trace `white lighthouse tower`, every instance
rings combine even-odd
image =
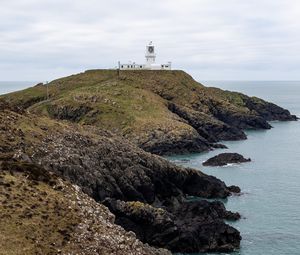
[[[155,63],[156,57],[155,48],[151,40],[150,42],[147,46],[146,44],[146,54],[145,52],[146,63],[144,64],[139,64],[135,62],[130,62],[125,64],[119,64],[119,69],[124,70],[171,70],[171,62],[169,62],[165,64],[157,64]]]
[[[150,42],[146,47],[146,55],[145,53],[146,61],[146,67],[150,69],[151,69],[151,66],[155,64],[156,55],[155,52],[155,48],[151,40]]]

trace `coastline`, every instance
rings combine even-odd
[[[167,157],[171,161],[182,166],[195,168],[224,180],[228,184],[239,184],[243,192],[243,196],[233,196],[224,201],[226,208],[233,211],[238,211],[243,218],[237,222],[229,223],[234,227],[239,229],[243,238],[241,242],[241,249],[233,254],[244,255],[253,255],[261,253],[279,255],[297,254],[299,247],[297,226],[299,226],[298,208],[295,203],[298,199],[299,187],[297,183],[299,179],[298,168],[299,162],[297,146],[300,122],[287,122],[273,121],[269,123],[274,127],[270,130],[252,130],[246,131],[248,137],[247,141],[225,141],[228,150],[217,150],[208,152]],[[251,91],[257,96],[263,97],[271,101],[290,109],[298,117],[300,113],[299,102],[299,94],[294,91],[299,83],[294,82],[290,85],[280,82],[275,83],[273,90],[269,91],[271,83],[264,87],[262,83],[256,84],[240,82],[227,88],[220,83],[216,84],[224,89],[238,90],[251,95]],[[252,158],[252,162],[241,165],[236,164],[231,166],[221,167],[202,167],[202,161],[225,151],[235,151]],[[219,253],[211,253],[214,255]]]
[[[76,122],[78,114],[85,114],[84,108],[61,108],[69,110],[62,115],[62,111],[54,111],[55,115],[48,117],[35,110],[32,114],[37,98],[30,98],[21,105],[2,104],[2,123],[5,136],[9,131],[16,141],[11,141],[6,137],[5,153],[12,153],[15,161],[29,161],[43,166],[48,171],[53,172],[71,182],[81,186],[84,192],[92,197],[97,201],[105,204],[116,216],[116,222],[127,230],[135,232],[138,238],[154,246],[167,248],[175,252],[220,251],[232,251],[238,248],[241,237],[238,231],[225,223],[226,219],[239,219],[240,215],[226,210],[223,203],[187,202],[187,196],[195,196],[207,198],[224,198],[229,196],[231,192],[236,191],[236,186],[228,186],[222,181],[214,177],[192,169],[179,168],[156,156],[139,149],[136,144],[108,131],[100,130],[98,126],[88,125]],[[244,127],[249,125],[269,128],[264,119],[257,116],[249,116],[235,122],[241,115],[235,116],[225,111],[217,114],[217,116],[231,116],[230,120],[234,122],[236,126]],[[295,119],[289,112],[272,104],[267,103],[269,113],[260,112],[266,118],[277,118],[281,120]],[[189,120],[196,128],[199,123],[195,117],[199,114],[178,105],[176,109],[181,109],[179,115],[186,114],[186,119],[181,119],[184,124]],[[220,125],[217,121],[213,131],[219,130]],[[30,114],[25,110],[26,106],[31,108]],[[245,96],[246,103],[253,102]],[[193,229],[186,227],[193,222]],[[42,104],[37,103],[38,111]],[[16,130],[8,128],[13,126],[17,127]],[[162,232],[160,226],[166,226]],[[26,143],[26,148],[19,146]],[[180,146],[177,151],[183,151]],[[257,107],[250,104],[250,108]],[[195,215],[192,211],[199,211]],[[97,99],[86,97],[90,100]],[[146,235],[141,233],[146,230]],[[42,86],[35,89],[43,89]],[[202,146],[204,141],[200,139]],[[270,115],[273,111],[275,116]],[[189,144],[185,143],[183,148]],[[172,143],[172,139],[167,142]],[[175,147],[181,144],[177,143]]]

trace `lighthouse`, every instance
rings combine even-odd
[[[155,47],[152,41],[151,40],[147,46],[146,44],[146,51],[145,55],[146,63],[144,64],[138,64],[134,62],[130,62],[125,64],[121,64],[119,65],[119,69],[124,70],[171,70],[171,62],[167,62],[166,64],[157,64],[156,61],[156,56]]]
[[[146,66],[150,68],[151,68],[152,65],[155,64],[156,55],[155,52],[155,48],[152,42],[152,40],[146,47],[146,52],[145,56],[146,60]]]

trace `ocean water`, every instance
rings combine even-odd
[[[171,156],[168,159],[180,165],[201,169],[205,173],[215,176],[225,181],[227,185],[236,185],[240,186],[244,194],[240,196],[234,196],[227,199],[225,203],[227,209],[240,212],[243,219],[231,224],[240,231],[243,239],[240,250],[231,254],[238,255],[300,255],[300,121],[296,122],[272,122],[271,124],[274,128],[270,130],[252,131],[247,131],[248,141],[224,142],[230,149],[224,150],[220,149],[207,153]],[[202,84],[240,92],[266,99],[288,109],[294,114],[300,117],[300,82],[233,82],[209,81]],[[252,162],[243,164],[223,167],[203,167],[202,162],[215,155],[224,151],[231,152],[237,152],[252,159]]]
[[[0,81],[0,95],[12,92],[19,90],[20,90],[33,86],[39,82],[31,81]]]

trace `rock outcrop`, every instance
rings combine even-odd
[[[249,157],[248,159],[237,153],[222,153],[220,154],[215,156],[202,163],[205,166],[223,166],[228,164],[237,163],[242,163],[251,161],[251,159]]]
[[[182,199],[185,194],[202,197],[211,198],[225,198],[231,194],[224,182],[212,176],[207,175],[192,169],[178,167],[164,159],[147,153],[124,140],[113,135],[90,128],[89,132],[94,134],[94,137],[74,130],[72,131],[65,129],[65,131],[48,134],[42,141],[40,146],[35,148],[33,153],[32,160],[42,165],[48,169],[62,176],[83,188],[84,191],[98,201],[101,201],[108,197],[128,201],[139,201],[152,204],[152,203],[163,204],[174,198]]]
[[[156,247],[164,247],[174,252],[189,253],[193,252],[218,251],[227,252],[232,251],[238,247],[241,239],[239,232],[223,222],[224,219],[229,220],[236,220],[240,218],[239,214],[226,211],[224,205],[220,202],[209,202],[204,200],[191,202],[185,202],[176,208],[171,210],[157,208],[138,202],[124,202],[109,199],[105,201],[105,205],[115,214],[117,218],[116,222],[129,231],[135,232],[140,240]]]

